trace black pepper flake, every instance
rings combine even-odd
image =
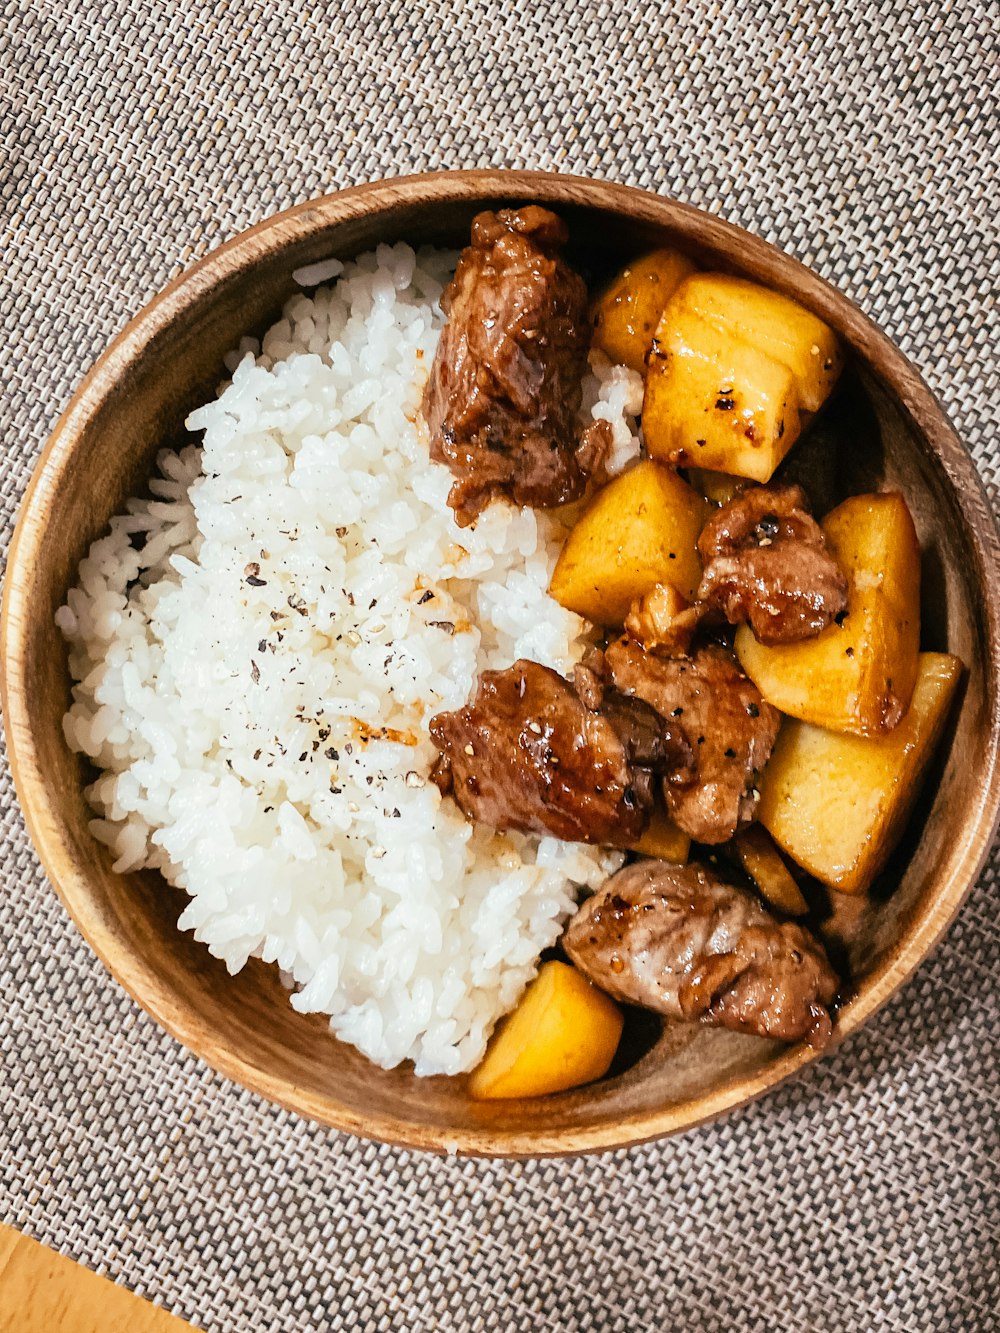
[[[831,360],[824,360],[823,367],[824,371],[829,371],[832,367],[833,364]]]
[[[715,403],[716,410],[728,411],[733,410],[735,406],[735,400],[730,397],[718,397]]]
[[[706,445],[707,441],[704,439],[696,439],[696,445],[702,447]]]
[[[725,757],[732,759],[736,758],[736,751],[731,747],[727,747],[724,753]]]
[[[329,789],[332,794],[336,795],[341,794],[342,790],[341,786],[331,783]]]
[[[455,626],[453,622],[445,620],[439,621],[431,621],[427,622],[429,626],[440,629],[450,635],[455,635]]]
[[[267,643],[266,639],[261,639],[258,643],[258,651],[263,652],[267,650]]]
[[[284,613],[277,611],[273,610],[269,613],[270,617],[273,621],[277,621],[283,618]]]
[[[784,421],[783,418],[778,427],[777,436],[779,440],[783,437],[785,429]]]
[[[704,744],[706,738],[702,735],[697,738],[697,744],[700,745]]]
[[[401,813],[398,808],[394,808],[392,812],[392,817],[396,819],[401,818]]]
[[[634,808],[636,801],[636,795],[634,789],[631,787],[626,787],[623,794],[623,802],[626,808],[630,809]]]
[[[759,708],[754,702],[750,702],[747,706],[747,711],[750,717],[754,718],[758,718],[760,714]]]
[[[761,538],[770,540],[778,536],[780,529],[780,524],[778,518],[773,514],[765,514],[756,526],[756,534],[759,541]]]
[[[261,587],[266,586],[266,580],[251,575],[246,578],[246,583],[253,587]]]
[[[368,609],[371,610],[377,605],[377,599],[373,598],[370,603]]]
[[[324,752],[326,758],[335,761],[339,760],[339,752],[332,746],[327,749]]]
[[[274,807],[270,805],[264,807],[264,813],[269,813],[273,811]]]
[[[251,658],[251,679],[255,685],[259,683],[260,676],[259,669],[255,661]]]
[[[845,655],[850,658],[854,658],[854,651],[853,647],[848,647],[845,651]]]
[[[262,753],[261,749],[257,749],[253,755],[253,759],[256,761],[260,759]]]
[[[672,560],[676,559],[676,555],[673,551],[668,553],[668,557],[671,561]]]
[[[682,716],[684,711],[683,707],[679,706],[672,710],[671,716],[676,717]]]
[[[308,751],[300,754],[298,762],[304,762],[308,757]]]
[[[427,602],[433,599],[435,595],[433,591],[427,590],[421,597],[418,602],[418,605],[423,605]]]
[[[848,615],[848,611],[845,609],[838,613],[834,618],[834,622],[838,627],[842,627]]]

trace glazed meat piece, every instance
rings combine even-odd
[[[831,1033],[830,1007],[839,985],[820,944],[797,923],[778,923],[751,893],[722,882],[703,867],[646,860],[632,864],[610,878],[575,914],[561,941],[571,960],[601,989],[620,1000],[652,1009],[675,1021],[696,1021],[786,1041],[805,1039],[817,1047],[825,1044]]]
[[[466,527],[494,498],[505,494],[519,504],[548,508],[579,497],[610,444],[608,423],[598,423],[581,438],[577,420],[589,340],[586,288],[582,278],[559,256],[568,236],[564,223],[548,210],[531,204],[520,209],[480,213],[472,223],[472,244],[463,251],[441,304],[448,316],[425,390],[423,408],[430,432],[432,457],[447,463],[457,477],[448,498],[459,524]]]
[[[844,575],[827,546],[823,532],[810,514],[805,493],[796,485],[753,487],[729,501],[707,522],[697,544],[705,567],[697,598],[719,608],[732,624],[748,621],[757,639],[764,644],[795,642],[816,636],[846,609],[848,585]]]
[[[695,775],[693,781],[664,783],[664,792],[669,812],[679,827],[697,841],[708,845],[725,842],[754,817],[760,796],[755,783],[771,752],[780,724],[780,713],[762,698],[728,649],[712,645],[701,647],[691,657],[667,658],[652,655],[627,638],[611,643],[605,653],[605,666],[615,687],[627,696],[639,698],[683,731],[694,755]]]
[[[633,844],[644,831],[654,799],[654,777],[690,766],[690,752],[683,738],[640,701],[621,698],[613,691],[603,691],[601,712],[587,707],[573,687],[552,669],[522,659],[506,670],[482,673],[474,702],[459,710],[438,715],[430,721],[430,735],[442,754],[432,776],[444,792],[451,793],[468,818],[497,828],[549,833],[566,840],[621,846]]]

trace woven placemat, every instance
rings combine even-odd
[[[416,169],[493,165],[556,168],[644,185],[720,213],[789,250],[853,296],[913,358],[945,403],[998,499],[996,294],[1000,280],[996,210],[1000,121],[989,5],[970,0],[919,3],[699,0],[687,5],[431,0],[182,4],[150,0],[0,1],[2,267],[0,273],[4,549],[34,458],[76,381],[126,319],[192,259],[273,211],[345,184]],[[295,1119],[217,1077],[157,1029],[92,958],[36,866],[6,774],[0,780],[0,1218],[127,1284],[208,1330],[609,1330],[810,1330],[990,1330],[1000,1328],[997,1032],[1000,1028],[996,860],[936,955],[866,1030],[805,1076],[722,1122],[677,1140],[600,1158],[515,1164],[439,1160],[361,1143]]]

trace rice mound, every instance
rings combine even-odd
[[[590,626],[549,599],[546,588],[564,528],[551,516],[497,502],[469,529],[458,529],[446,502],[452,475],[431,460],[418,404],[443,320],[438,302],[455,256],[399,244],[310,275],[336,284],[294,297],[260,346],[246,339],[228,363],[232,381],[187,421],[204,443],[160,453],[147,498],[132,499],[90,551],[56,620],[69,643],[74,701],[63,722],[67,742],[102,771],[86,793],[97,813],[92,832],[114,851],[116,871],[153,866],[189,896],[179,922],[235,973],[253,955],[278,965],[298,1011],[328,1013],[334,1033],[386,1068],[410,1058],[418,1074],[453,1074],[476,1066],[495,1021],[513,1006],[573,907],[579,886],[595,886],[621,863],[621,854],[556,840],[473,828],[427,777],[437,753],[426,734],[429,717],[469,699],[479,672],[526,656],[568,673],[587,645]],[[585,413],[613,421],[616,470],[636,455],[637,375],[595,357],[585,389]]]

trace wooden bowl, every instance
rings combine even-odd
[[[235,978],[176,924],[183,897],[153,873],[113,874],[110,855],[89,833],[81,764],[64,743],[60,720],[71,699],[66,650],[52,619],[86,550],[128,496],[144,488],[157,449],[179,441],[187,412],[211,396],[224,373],[223,356],[243,335],[267,328],[294,289],[292,270],[331,256],[349,256],[385,240],[462,244],[478,209],[529,200],[548,203],[567,217],[579,262],[596,272],[654,245],[678,244],[707,265],[742,273],[796,298],[835,328],[852,354],[853,367],[825,422],[838,447],[827,452],[826,504],[849,492],[899,485],[913,509],[924,552],[924,647],[956,652],[968,666],[965,688],[909,836],[885,878],[889,892],[838,901],[825,929],[853,970],[849,993],[836,1023],[836,1041],[855,1031],[901,986],[946,929],[985,860],[998,818],[1000,586],[997,536],[976,471],[928,389],[908,362],[846,298],[769,245],[693,208],[628,188],[555,175],[486,171],[427,175],[350,189],[281,214],[224,245],[174,282],[125,329],[85,379],[49,440],[25,500],[9,558],[2,630],[3,700],[14,777],[31,836],[50,878],[89,944],[127,991],[171,1034],[231,1079],[308,1117],[359,1135],[423,1149],[485,1155],[573,1153],[622,1146],[683,1130],[760,1095],[817,1057],[811,1049],[701,1028],[662,1040],[614,1077],[568,1094],[527,1102],[473,1103],[460,1079],[418,1079],[406,1068],[384,1072],[332,1037],[322,1017],[295,1014],[273,968],[254,962]]]

